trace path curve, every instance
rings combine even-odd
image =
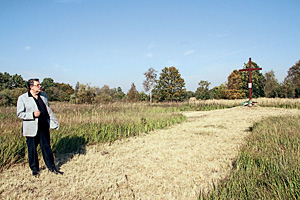
[[[300,114],[299,110],[253,107],[237,107],[229,109],[209,111],[191,112],[183,113],[188,117],[188,121],[174,126],[168,129],[155,131],[149,134],[145,134],[135,137],[118,141],[110,145],[106,144],[96,145],[87,147],[85,154],[76,155],[60,167],[66,173],[62,176],[50,174],[47,170],[43,170],[38,178],[32,177],[27,163],[12,168],[1,173],[0,188],[0,199],[123,199],[197,199],[200,189],[205,189],[211,183],[225,177],[232,167],[232,161],[236,158],[239,148],[244,142],[245,137],[253,123],[269,116],[288,115]]]

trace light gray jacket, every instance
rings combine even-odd
[[[22,130],[23,134],[23,136],[27,136],[32,137],[36,136],[38,128],[38,118],[34,118],[33,113],[34,111],[38,110],[37,104],[33,98],[34,97],[29,97],[28,92],[25,93],[19,96],[17,103],[17,116],[21,119],[23,120]],[[40,92],[40,98],[42,99],[46,106],[50,118],[48,122],[50,124],[50,128],[53,129],[58,129],[59,125],[58,121],[53,112],[49,106],[49,105],[46,93]]]

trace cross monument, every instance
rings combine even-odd
[[[251,58],[249,58],[249,68],[243,69],[238,70],[241,71],[249,71],[249,81],[248,85],[249,91],[249,103],[252,99],[252,87],[251,72],[254,70],[262,70],[262,68],[251,68]]]

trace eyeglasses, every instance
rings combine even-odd
[[[40,84],[36,84],[38,85],[32,85],[34,86],[41,87],[43,85]]]

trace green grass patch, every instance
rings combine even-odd
[[[201,192],[199,199],[300,199],[300,122],[300,116],[289,116],[287,117],[272,117],[258,123],[253,126],[252,131],[247,138],[247,143],[240,151],[238,158],[234,164],[234,168],[229,176],[216,185],[207,193]]]
[[[123,103],[103,105],[85,105],[63,104],[59,103],[51,105],[60,123],[60,129],[50,131],[52,149],[55,154],[66,153],[70,153],[79,150],[86,145],[109,142],[113,142],[118,139],[135,136],[141,133],[148,133],[156,129],[162,129],[183,121],[187,118],[183,115],[175,112],[173,108],[161,107],[153,107],[148,104],[127,104]],[[22,136],[21,129],[22,121],[16,117],[16,107],[5,107],[0,112],[1,121],[0,124],[0,170],[5,169],[16,163],[21,162],[27,159],[27,153],[26,138]]]

